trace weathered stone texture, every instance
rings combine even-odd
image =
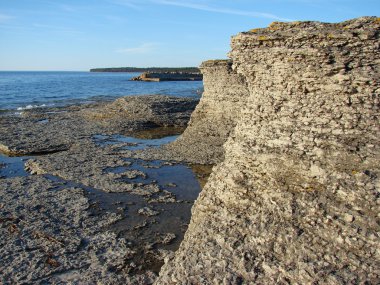
[[[225,145],[225,160],[216,167],[195,205],[191,223],[179,250],[163,267],[157,284],[363,284],[378,284],[380,280],[380,207],[380,168],[380,126],[379,122],[380,94],[379,67],[380,61],[379,18],[367,17],[336,24],[311,22],[275,23],[269,27],[239,34],[232,39],[232,50],[230,54],[234,67],[247,81],[250,95],[240,112],[237,126]]]
[[[167,147],[185,160],[197,163],[214,163],[222,161],[224,157],[223,145],[234,128],[241,109],[244,105],[249,93],[244,78],[232,70],[232,62],[229,60],[211,60],[203,63],[200,67],[203,74],[204,92],[201,100],[192,115],[187,128],[180,138]]]

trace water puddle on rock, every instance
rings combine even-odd
[[[178,200],[194,201],[201,190],[201,186],[197,178],[197,177],[189,166],[172,162],[162,161],[163,160],[146,161],[138,159],[125,159],[131,163],[130,168],[141,171],[146,174],[146,178],[129,179],[129,182],[138,182],[146,184],[153,183],[157,183],[162,188],[174,194]]]
[[[9,157],[5,155],[1,154],[0,155],[0,177],[9,178],[22,176],[26,176],[30,175],[24,168],[25,161],[32,157],[28,157],[26,156],[20,157]]]
[[[98,145],[103,146],[115,144],[125,144],[126,146],[120,149],[137,150],[142,150],[148,147],[156,147],[172,142],[179,136],[177,135],[160,138],[154,139],[143,139],[129,136],[117,135],[107,136],[99,135],[95,135],[93,138]]]
[[[120,174],[128,170],[134,170],[144,174],[133,178],[123,178],[124,183],[138,183],[142,185],[157,184],[160,188],[160,192],[140,200],[136,198],[130,199],[128,194],[122,193],[101,194],[101,199],[96,198],[102,206],[107,199],[116,203],[120,210],[125,209],[125,218],[112,226],[112,230],[118,233],[128,241],[136,245],[140,253],[135,264],[144,264],[142,270],[151,270],[158,272],[162,264],[163,256],[157,256],[157,252],[174,251],[179,247],[191,217],[191,208],[207,178],[211,171],[211,166],[192,166],[171,161],[155,160],[150,161],[131,158],[125,158],[130,166],[107,168],[103,171]],[[179,135],[168,132],[168,128],[156,130],[140,132],[133,137],[118,135],[109,136],[103,135],[97,135],[93,137],[96,144],[101,147],[112,145],[124,145],[118,149],[141,150],[150,147],[158,147],[174,141]],[[167,194],[168,199],[161,199]]]
[[[45,124],[49,123],[49,119],[42,119],[36,122],[40,124]]]
[[[135,274],[149,270],[158,273],[167,254],[178,249],[188,225],[191,215],[191,208],[211,170],[211,166],[190,166],[180,163],[158,160],[148,161],[130,158],[124,158],[127,163],[126,166],[106,167],[102,170],[105,176],[109,173],[121,174],[128,171],[135,170],[136,175],[130,178],[122,176],[122,182],[143,185],[158,185],[159,191],[148,196],[139,195],[128,193],[109,193],[72,181],[68,181],[53,175],[44,175],[49,179],[59,183],[63,187],[80,187],[86,191],[90,202],[90,211],[94,216],[106,212],[113,212],[121,215],[123,218],[104,230],[114,231],[120,238],[125,238],[127,243],[137,253],[133,259],[136,266],[130,273]],[[115,144],[126,144],[126,148],[133,150],[149,147],[157,147],[173,141],[178,137],[178,133],[172,133],[166,129],[158,131],[140,133],[138,137],[130,137],[119,135],[108,136],[104,135],[94,135],[93,139],[99,147]],[[24,169],[24,164],[26,160],[33,157],[9,157],[0,154],[0,178],[30,175]]]

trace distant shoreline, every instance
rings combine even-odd
[[[200,73],[200,72],[199,68],[195,67],[179,67],[175,68],[167,67],[149,67],[145,68],[133,67],[114,67],[110,68],[96,68],[90,69],[90,72],[179,72],[196,73]]]

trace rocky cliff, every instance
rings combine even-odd
[[[232,68],[232,60],[211,60],[203,63],[200,67],[203,77],[204,90],[201,100],[192,114],[186,129],[182,135],[174,142],[164,146],[159,149],[151,149],[145,150],[138,156],[144,159],[156,159],[185,161],[197,164],[214,164],[223,161],[224,157],[224,151],[223,146],[234,129],[238,120],[241,110],[245,105],[249,95],[247,84],[243,76],[236,73]]]
[[[200,67],[202,73],[204,77],[204,92],[201,100],[192,115],[187,128],[180,138],[168,147],[183,159],[191,162],[212,163],[220,162],[223,158],[223,145],[236,125],[237,120],[240,111],[244,105],[249,93],[244,78],[232,70],[232,61],[228,60],[211,60],[203,63]]]
[[[236,126],[224,146],[226,159],[215,167],[213,173],[194,206],[192,219],[184,240],[174,258],[168,260],[162,269],[157,284],[357,284],[361,283],[376,284],[380,279],[380,225],[379,207],[380,201],[380,126],[379,122],[380,94],[379,68],[380,60],[380,18],[368,17],[335,24],[314,22],[273,23],[270,27],[239,34],[232,39],[232,49],[230,53],[234,68],[248,83],[249,95],[240,110]]]

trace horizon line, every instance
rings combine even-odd
[[[36,70],[28,69],[12,70],[5,70],[0,69],[0,72],[90,72],[90,70],[101,69],[108,69],[127,68],[139,68],[144,69],[153,68],[199,68],[199,65],[195,66],[151,66],[143,67],[137,66],[139,67],[134,66],[130,66],[112,67],[99,67],[91,68],[84,70],[60,70],[56,69]]]

